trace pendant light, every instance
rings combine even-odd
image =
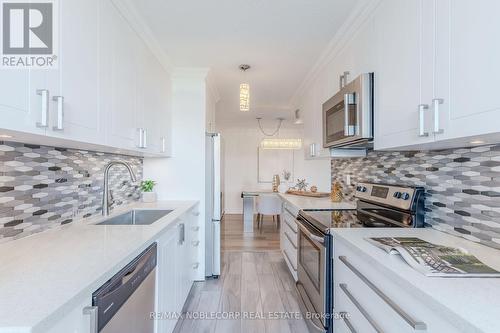
[[[262,118],[258,117],[260,118],[256,118],[258,123],[259,128],[263,135],[267,137],[262,140],[259,146],[263,149],[269,149],[292,150],[296,150],[301,149],[302,145],[302,139],[286,138],[272,138],[276,135],[280,136],[279,135],[279,131],[285,119],[283,118],[277,118],[278,123],[276,128],[273,132],[269,133],[264,130],[261,122]]]
[[[251,111],[250,110],[250,87],[248,83],[241,83],[240,86],[240,111],[245,112]],[[250,70],[250,66],[246,64],[243,64],[239,66],[239,68],[244,74],[249,68]]]

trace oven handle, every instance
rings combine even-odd
[[[373,213],[365,210],[361,208],[361,209],[358,210],[362,212],[362,213],[378,219],[380,219],[391,224],[398,225],[396,226],[408,228],[410,226],[382,216],[378,214]]]
[[[315,235],[308,230],[302,223],[300,223],[298,224],[301,231],[312,240],[324,246],[324,238],[319,236]],[[299,222],[301,221],[299,220],[298,220]]]
[[[302,284],[301,282],[297,281],[296,283],[297,293],[299,296],[299,306],[303,312],[315,313],[313,309],[312,304],[308,308],[307,304],[302,295],[302,293],[305,293],[305,289]],[[313,320],[314,316],[310,317],[312,318],[304,318],[305,321],[314,327],[314,329],[318,332],[325,333],[327,332],[324,327],[321,327],[316,324]]]

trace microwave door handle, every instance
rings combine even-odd
[[[344,129],[344,136],[349,136],[349,94],[344,94],[344,122],[345,120]]]
[[[350,105],[355,103],[354,102],[354,94],[349,93],[345,93],[347,94],[344,94],[344,122],[345,120],[344,127],[344,136],[351,136],[355,135],[355,125],[354,123],[351,127],[349,116],[350,116]]]

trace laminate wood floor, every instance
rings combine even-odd
[[[276,223],[270,216],[266,216],[261,229],[257,229],[256,223],[254,218],[254,227],[252,232],[243,232],[243,215],[224,215],[221,225],[221,247],[222,251],[271,251],[280,249],[280,241],[279,230]]]
[[[266,219],[262,232],[255,229],[253,233],[243,233],[242,217],[235,215],[226,216],[222,224],[222,266],[220,278],[195,283],[186,303],[184,318],[179,320],[174,333],[245,333],[249,332],[268,333],[308,333],[305,322],[301,319],[297,292],[294,281],[279,249],[279,232],[271,219]]]

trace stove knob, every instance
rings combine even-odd
[[[361,192],[366,192],[367,190],[367,188],[363,186],[361,186],[361,190],[360,188]]]
[[[409,200],[410,198],[410,194],[408,193],[402,193],[401,195],[401,199],[404,200]]]
[[[401,192],[395,192],[393,195],[394,198],[399,199],[401,198],[402,194]]]
[[[361,186],[357,186],[356,189],[356,191],[360,192],[361,190]]]

